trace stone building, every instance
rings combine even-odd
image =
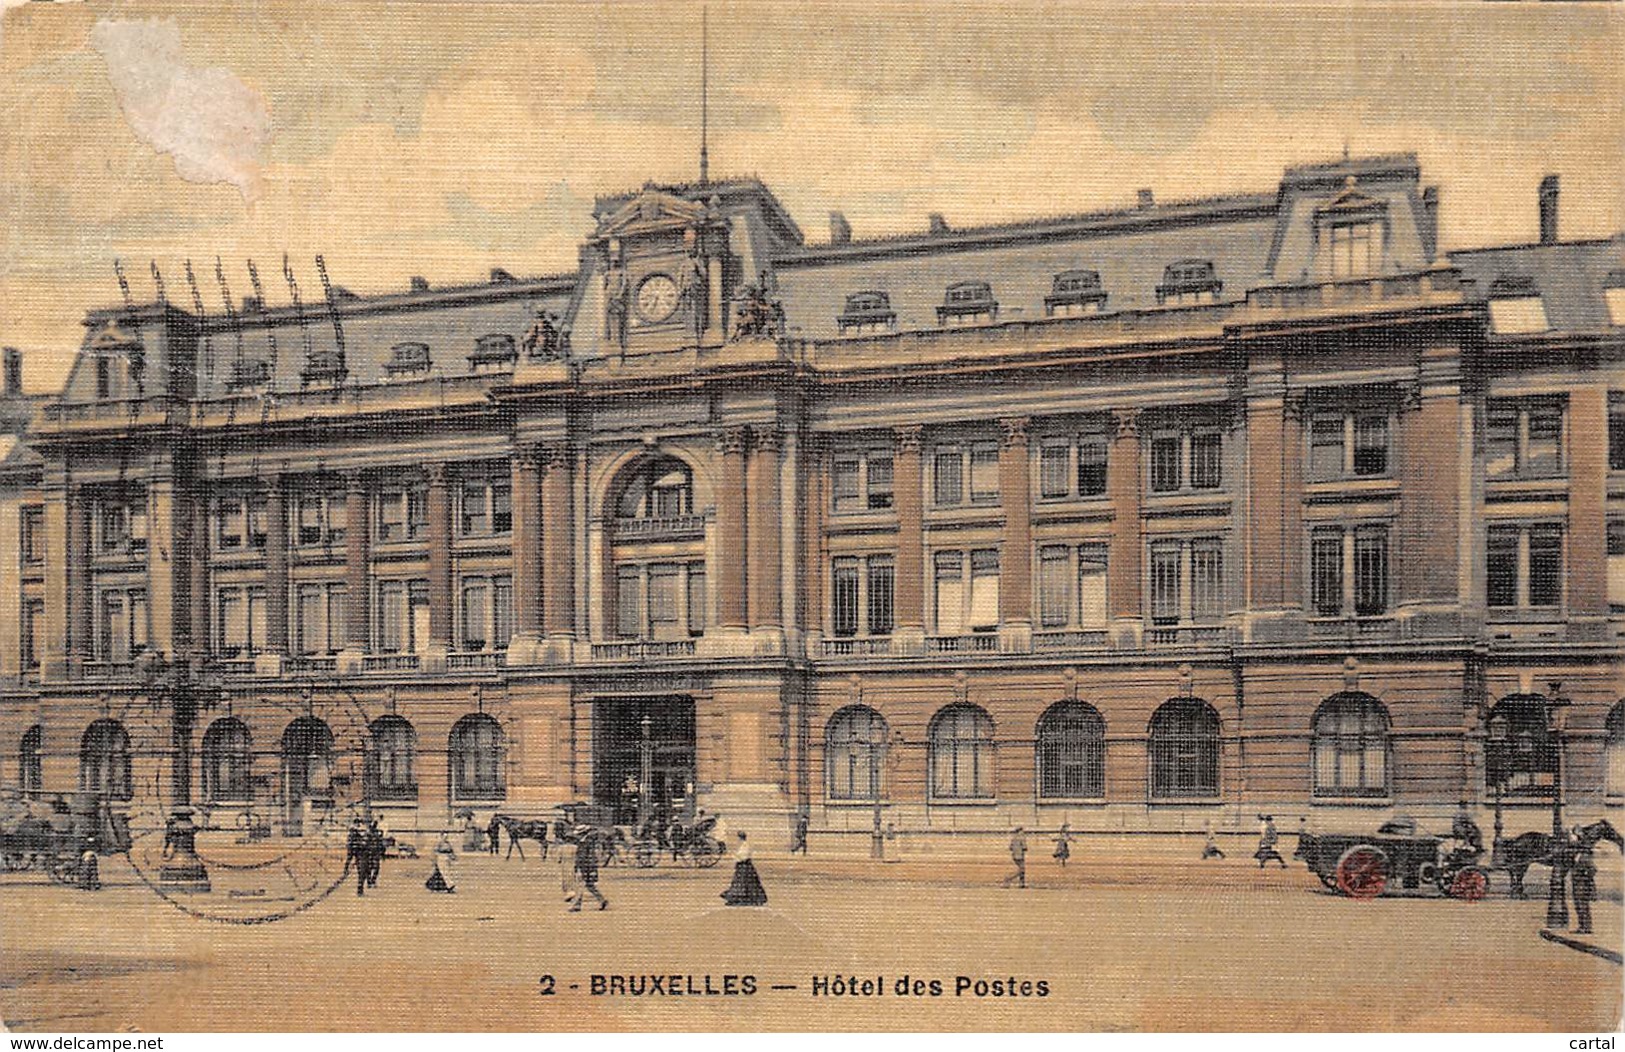
[[[920,847],[1014,825],[1117,831],[1250,827],[1259,811],[1366,829],[1388,808],[1430,819],[1501,796],[1509,832],[1545,826],[1559,763],[1571,813],[1620,805],[1625,610],[1625,239],[1560,241],[1555,179],[1542,189],[1540,243],[1450,252],[1438,243],[1440,199],[1409,154],[1294,166],[1268,191],[1067,216],[864,240],[834,213],[827,242],[811,243],[765,185],[750,179],[658,186],[600,199],[574,273],[368,295],[272,306],[256,296],[209,314],[164,302],[91,311],[73,374],[0,477],[0,783],[46,793],[92,791],[132,805],[173,785],[167,698],[192,692],[190,796],[213,827],[253,812],[293,835],[338,796],[365,799],[399,831],[589,800],[623,822],[708,809],[777,838],[795,809],[808,811],[816,845],[865,851],[878,822]]]

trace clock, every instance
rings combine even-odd
[[[638,287],[635,298],[635,304],[638,314],[646,321],[652,323],[664,322],[674,314],[677,308],[679,296],[677,285],[670,276],[663,274],[654,274],[645,279]]]

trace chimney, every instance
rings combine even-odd
[[[1143,210],[1153,208],[1155,203],[1152,189],[1146,188],[1142,188],[1137,191],[1137,207]]]
[[[423,293],[429,291],[430,287],[429,282],[424,278],[420,276],[412,276],[410,280],[410,288],[413,293]]]
[[[1555,244],[1558,239],[1558,219],[1559,177],[1555,174],[1549,174],[1540,183],[1539,196],[1540,244],[1545,245]]]
[[[852,235],[851,225],[842,212],[832,210],[829,214],[830,240],[831,245],[844,245],[850,243]]]
[[[932,236],[940,236],[948,234],[950,231],[949,225],[941,213],[931,213],[929,217],[929,231]]]
[[[1421,200],[1426,233],[1426,238],[1430,252],[1436,251],[1439,213],[1439,188],[1435,186],[1430,186],[1423,189]]]
[[[11,347],[5,347],[3,353],[3,361],[4,381],[3,392],[6,397],[18,397],[22,395],[22,358],[21,353],[18,349]]]

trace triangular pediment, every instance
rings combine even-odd
[[[701,223],[705,217],[705,206],[670,193],[654,189],[646,189],[615,211],[601,219],[597,233],[600,238],[625,236],[631,234],[680,226],[689,226]]]
[[[1342,190],[1319,211],[1323,213],[1345,213],[1381,210],[1386,206],[1384,202],[1361,191],[1352,184]]]
[[[93,350],[105,350],[131,346],[141,342],[138,336],[121,328],[116,320],[110,320],[88,340],[87,346]]]

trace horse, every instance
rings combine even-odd
[[[1550,833],[1530,832],[1502,842],[1502,863],[1511,878],[1511,897],[1521,899],[1526,897],[1523,884],[1526,872],[1531,864],[1553,865],[1553,854],[1567,847],[1566,840],[1556,839]],[[1604,818],[1580,829],[1578,833],[1581,845],[1588,849],[1602,841],[1610,841],[1625,852],[1625,838]]]
[[[520,819],[510,815],[496,814],[495,820],[500,827],[507,832],[509,839],[508,852],[504,859],[510,858],[517,847],[521,860],[525,860],[521,842],[524,838],[534,840],[540,845],[542,861],[547,860],[549,840],[549,823],[545,820],[532,820]]]

